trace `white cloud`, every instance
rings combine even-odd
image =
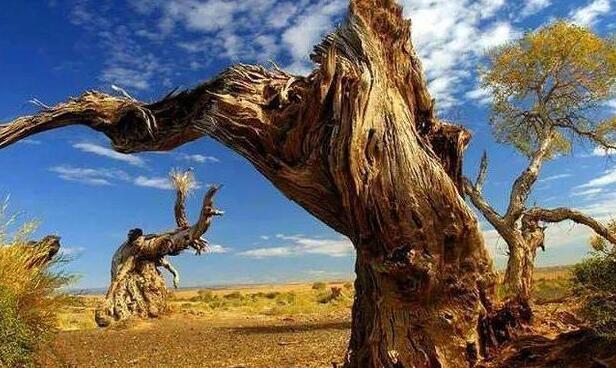
[[[572,176],[572,174],[564,173],[566,174],[560,174],[549,176],[539,180],[539,182],[548,182],[562,179],[567,178]]]
[[[140,187],[146,187],[164,190],[170,190],[174,189],[168,177],[149,177],[141,175],[136,177],[130,175],[124,171],[116,169],[92,168],[87,168],[75,167],[68,165],[60,165],[49,168],[49,171],[56,173],[58,177],[64,180],[71,181],[94,186],[108,186],[116,184],[118,182],[130,183]],[[200,188],[199,183],[195,188]]]
[[[88,4],[91,9],[81,9],[75,17],[80,25],[99,37],[102,49],[106,51],[105,68],[101,77],[103,81],[141,90],[151,89],[158,84],[169,85],[184,72],[204,67],[204,60],[227,60],[249,62],[265,62],[269,60],[288,60],[285,69],[293,73],[306,74],[314,68],[308,57],[314,45],[318,43],[324,34],[334,29],[337,22],[342,21],[348,6],[348,0],[291,1],[287,0],[202,0],[150,0],[145,7],[134,0],[130,9]],[[512,7],[520,7],[501,0],[400,0],[407,17],[411,17],[413,22],[412,37],[417,50],[424,63],[430,90],[438,102],[438,108],[449,108],[460,103],[469,85],[473,85],[474,74],[477,62],[485,49],[508,41],[518,33],[502,10]],[[117,13],[130,15],[131,10],[141,15],[148,14],[148,22],[142,21],[143,16],[132,17],[130,22],[115,19]],[[532,0],[534,7],[543,6],[539,0]],[[165,48],[157,46],[164,41]]]
[[[519,34],[514,29],[511,24],[504,22],[500,22],[492,25],[488,30],[484,31],[478,40],[478,45],[484,49],[490,49],[504,44],[510,41],[515,38]]]
[[[591,155],[594,156],[610,156],[616,154],[616,150],[612,149],[608,149],[601,147],[595,147]]]
[[[352,273],[348,273],[336,271],[324,270],[308,270],[304,272],[313,279],[322,280],[331,280],[335,278],[350,278],[354,277]]]
[[[209,245],[209,252],[207,253],[219,254],[221,254],[228,253],[230,250],[231,249],[218,244],[211,244],[213,245]]]
[[[478,87],[465,93],[465,97],[469,99],[474,100],[479,104],[481,105],[485,105],[489,104],[492,100],[492,98],[489,90],[484,88],[480,86],[478,86]]]
[[[214,0],[204,2],[192,1],[169,1],[167,11],[172,15],[176,15],[184,20],[187,28],[201,31],[210,32],[220,30],[232,22],[234,13],[237,7],[234,2]]]
[[[616,114],[616,98],[611,100],[610,100],[606,102],[606,106],[610,109],[612,113]]]
[[[79,255],[85,252],[85,248],[83,247],[61,247],[59,253],[64,256],[74,257]]]
[[[145,161],[139,157],[132,155],[120,153],[113,150],[109,148],[103,147],[99,145],[91,143],[79,143],[72,146],[84,152],[91,153],[101,156],[120,161],[125,162],[131,165],[141,167],[145,166]]]
[[[40,145],[42,142],[40,140],[30,139],[23,139],[18,141],[18,143],[24,144],[35,145]]]
[[[585,197],[590,198],[594,197],[599,194],[603,193],[605,191],[601,188],[592,188],[588,189],[579,191],[575,191],[571,193],[571,196],[578,197]]]
[[[348,6],[347,0],[327,0],[315,4],[306,8],[296,19],[291,26],[282,33],[282,41],[289,52],[293,60],[289,67],[294,72],[301,74],[306,74],[311,68],[311,64],[308,57],[314,45],[318,43],[323,35],[333,27],[333,21],[335,17],[340,15]]]
[[[598,195],[589,197],[593,200],[580,207],[580,210],[585,213],[598,219],[604,221],[616,217],[616,193],[610,191],[606,191]]]
[[[241,256],[251,257],[259,259],[269,257],[286,257],[290,256],[294,254],[291,248],[287,247],[271,247],[267,248],[260,248],[236,253]]]
[[[611,10],[610,0],[594,0],[585,6],[574,10],[570,13],[570,17],[574,23],[585,26],[592,26],[596,22],[598,17],[607,13]]]
[[[217,158],[213,156],[204,155],[198,154],[180,154],[180,158],[183,160],[192,162],[201,163],[211,162],[214,163],[220,162],[221,161]]]
[[[578,186],[577,188],[589,188],[604,187],[616,183],[616,169],[606,170],[603,175],[593,179],[584,184]]]
[[[458,1],[440,0],[402,0],[406,16],[412,19],[412,36],[414,45],[422,61],[428,81],[430,91],[437,100],[438,108],[449,108],[458,104],[465,93],[473,93],[465,88],[472,84],[477,62],[487,47],[494,47],[509,41],[518,33],[508,21],[496,19],[495,15],[506,6],[505,1],[480,1],[462,0]]]
[[[139,176],[134,179],[134,184],[138,186],[166,190],[172,190],[173,186],[170,181],[168,177],[153,177]]]
[[[264,247],[245,251],[237,253],[238,255],[256,258],[275,257],[284,257],[306,255],[306,254],[323,255],[333,257],[345,257],[353,254],[353,246],[350,240],[346,238],[332,239],[325,239],[311,238],[299,235],[287,236],[283,234],[277,234],[276,238],[292,243],[288,245],[272,247]]]
[[[77,182],[89,185],[98,186],[105,186],[112,185],[112,181],[115,180],[130,181],[130,176],[126,173],[124,171],[112,169],[103,169],[81,168],[75,167],[68,165],[60,165],[49,168],[49,171],[56,173],[58,177],[64,180]]]
[[[526,0],[523,8],[521,12],[521,16],[526,17],[536,13],[550,6],[551,4],[551,0]]]

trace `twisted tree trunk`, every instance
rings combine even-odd
[[[95,320],[100,327],[105,327],[116,321],[124,320],[134,316],[145,318],[157,317],[166,311],[168,293],[164,279],[158,267],[163,267],[173,274],[176,288],[179,281],[179,274],[168,261],[166,256],[174,256],[191,247],[199,253],[206,249],[206,243],[201,237],[209,227],[212,217],[223,213],[213,208],[213,198],[219,187],[211,187],[205,195],[199,219],[193,226],[189,226],[184,201],[194,181],[190,172],[184,173],[173,173],[171,179],[177,190],[175,212],[178,228],[168,233],[144,235],[142,229],[133,229],[129,232],[127,240],[118,249],[113,256],[111,271],[111,282],[103,304],[95,311]]]
[[[540,170],[553,142],[553,135],[548,135],[541,143],[536,152],[532,155],[528,166],[514,182],[510,196],[510,201],[506,213],[501,215],[483,198],[482,189],[486,178],[488,163],[486,153],[482,157],[479,172],[474,183],[467,178],[463,179],[464,192],[470,199],[473,204],[484,216],[507,243],[509,255],[503,283],[506,293],[506,299],[509,306],[505,309],[517,309],[524,312],[518,314],[525,317],[521,322],[529,322],[532,316],[531,303],[535,257],[539,247],[544,251],[545,228],[541,223],[555,223],[569,220],[589,227],[598,235],[616,245],[616,234],[612,233],[604,224],[578,211],[566,208],[546,209],[538,207],[526,208],[526,202],[533,187],[539,176]]]
[[[240,153],[289,198],[339,232],[350,237],[357,251],[356,276],[357,293],[353,309],[352,335],[346,360],[346,367],[473,367],[484,344],[478,331],[484,316],[490,311],[494,280],[492,268],[476,219],[460,195],[462,155],[470,136],[464,129],[437,121],[420,65],[410,41],[410,23],[402,18],[402,9],[391,0],[352,0],[347,23],[317,46],[312,57],[319,67],[307,77],[292,76],[282,71],[244,65],[232,67],[210,82],[152,104],[92,92],[32,116],[20,118],[0,129],[0,148],[39,131],[77,123],[85,124],[108,135],[117,151],[168,150],[207,134]]]

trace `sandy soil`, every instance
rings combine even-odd
[[[194,312],[188,300],[198,295],[198,289],[188,289],[175,292],[175,313],[169,316],[145,322],[134,322],[106,329],[96,329],[93,320],[93,306],[100,301],[101,296],[84,297],[84,303],[67,309],[63,314],[65,330],[59,333],[53,342],[44,348],[39,358],[39,366],[56,368],[105,367],[153,367],[264,368],[332,367],[332,362],[341,363],[345,353],[350,331],[350,308],[343,306],[318,313],[285,315],[271,315],[243,313],[236,311]],[[558,333],[570,330],[570,306],[559,303],[550,303],[536,306],[537,317],[535,326],[543,336],[553,338]],[[311,284],[289,284],[285,285],[264,285],[242,286],[213,290],[213,294],[224,295],[237,291],[244,293],[269,292],[293,292],[302,297],[314,292]],[[560,269],[549,269],[537,274],[538,278],[557,279],[566,273]],[[328,285],[342,287],[342,283],[336,282]]]
[[[75,331],[61,332],[52,344],[45,349],[40,359],[40,366],[45,367],[203,367],[221,368],[310,367],[332,367],[332,362],[341,362],[349,336],[350,318],[346,316],[302,316],[269,318],[261,316],[225,319],[207,317],[203,318],[182,314],[116,329]]]

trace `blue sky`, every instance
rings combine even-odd
[[[316,220],[277,191],[242,158],[207,137],[168,153],[121,155],[111,151],[105,138],[85,128],[73,127],[42,134],[0,151],[0,195],[10,195],[11,209],[42,222],[38,235],[52,233],[61,234],[66,251],[75,257],[69,268],[82,276],[77,287],[101,287],[107,284],[111,255],[132,227],[140,226],[150,233],[173,228],[172,205],[174,197],[165,178],[171,168],[193,167],[201,184],[224,183],[216,204],[227,213],[206,233],[216,252],[199,257],[187,253],[173,260],[180,270],[183,286],[228,283],[265,282],[352,277],[353,252],[349,241]],[[266,63],[272,61],[293,73],[306,73],[312,68],[307,56],[315,43],[344,19],[347,3],[343,0],[195,0],[53,1],[4,2],[0,21],[0,123],[35,110],[27,101],[35,98],[50,105],[89,89],[111,91],[111,85],[118,85],[137,98],[148,101],[162,97],[174,87],[189,87],[214,75],[235,62]],[[511,182],[524,166],[525,159],[507,147],[495,144],[488,125],[489,99],[477,85],[476,70],[484,49],[499,45],[557,18],[565,18],[605,34],[616,32],[616,2],[612,0],[515,0],[403,0],[406,15],[413,19],[413,37],[441,115],[464,124],[475,133],[465,159],[466,173],[474,174],[481,152],[487,148],[491,161],[485,195],[499,209],[504,208]],[[573,154],[547,164],[531,200],[545,206],[572,206],[604,219],[616,212],[616,167],[610,157],[588,146],[577,146]],[[539,256],[539,265],[573,263],[588,251],[588,230],[565,222],[548,230],[547,252]],[[487,242],[499,266],[503,264],[504,243],[481,218]],[[189,209],[196,216],[201,192],[190,198]],[[616,112],[616,100],[605,107]]]

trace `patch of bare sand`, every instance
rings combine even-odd
[[[149,322],[119,328],[61,332],[50,346],[45,348],[39,359],[41,367],[202,367],[207,368],[244,367],[248,368],[299,367],[331,367],[333,362],[340,362],[345,352],[350,330],[350,316],[344,315],[278,317],[248,316],[229,318],[196,317],[184,314],[180,314]]]

